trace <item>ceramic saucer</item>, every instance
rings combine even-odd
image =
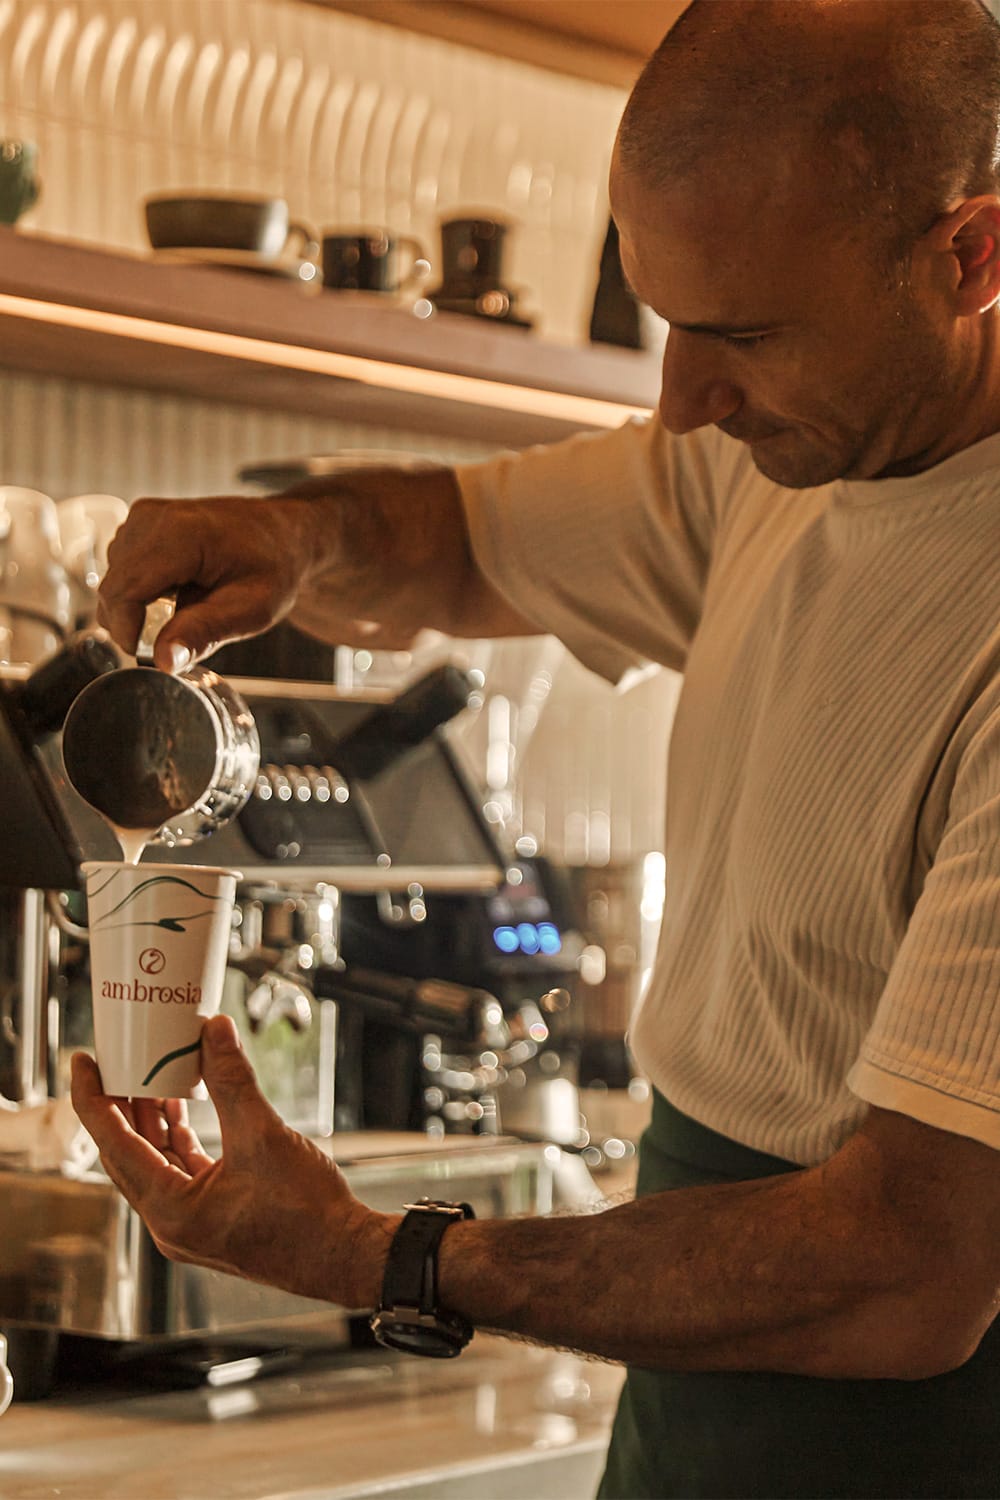
[[[279,260],[269,259],[253,252],[203,247],[179,247],[152,251],[150,257],[155,262],[164,263],[213,266],[219,268],[247,271],[299,282],[303,287],[318,289],[322,283],[322,275],[319,267],[311,260],[299,258]]]
[[[512,327],[531,329],[534,321],[521,315],[516,308],[516,293],[502,288],[489,289],[472,295],[449,295],[445,288],[425,293],[428,300],[440,311],[457,313]]]

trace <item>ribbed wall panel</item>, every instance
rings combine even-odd
[[[235,481],[238,469],[249,462],[358,448],[415,452],[434,457],[475,458],[489,451],[485,445],[390,428],[347,423],[145,391],[126,391],[58,378],[15,375],[0,370],[0,472],[4,482],[37,488],[58,498],[90,490],[120,494],[130,501],[143,493],[182,497],[216,493],[254,492]]]

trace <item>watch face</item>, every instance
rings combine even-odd
[[[376,1340],[383,1346],[426,1357],[447,1358],[458,1356],[469,1341],[472,1331],[457,1319],[455,1327],[450,1327],[442,1320],[433,1325],[393,1321],[391,1313],[378,1312],[371,1320],[371,1327]]]

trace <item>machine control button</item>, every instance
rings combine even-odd
[[[340,772],[330,765],[324,765],[320,771],[320,775],[326,779],[330,787],[333,798],[336,802],[342,804],[348,801],[350,796],[350,790],[348,784]]]
[[[267,772],[274,796],[281,802],[291,801],[293,794],[291,785],[282,767],[272,765],[267,766]]]
[[[316,803],[325,804],[331,800],[332,790],[328,778],[314,765],[305,765],[302,769],[302,773],[308,781],[311,799]]]
[[[304,768],[287,764],[284,768],[284,774],[292,791],[294,799],[303,803],[311,801],[312,797],[312,787]]]

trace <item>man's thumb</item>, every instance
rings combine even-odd
[[[228,1138],[233,1140],[255,1120],[259,1121],[262,1111],[270,1117],[272,1110],[259,1089],[251,1066],[241,1044],[235,1024],[230,1017],[220,1015],[207,1020],[201,1032],[201,1063],[204,1080],[218,1115],[225,1150]]]

